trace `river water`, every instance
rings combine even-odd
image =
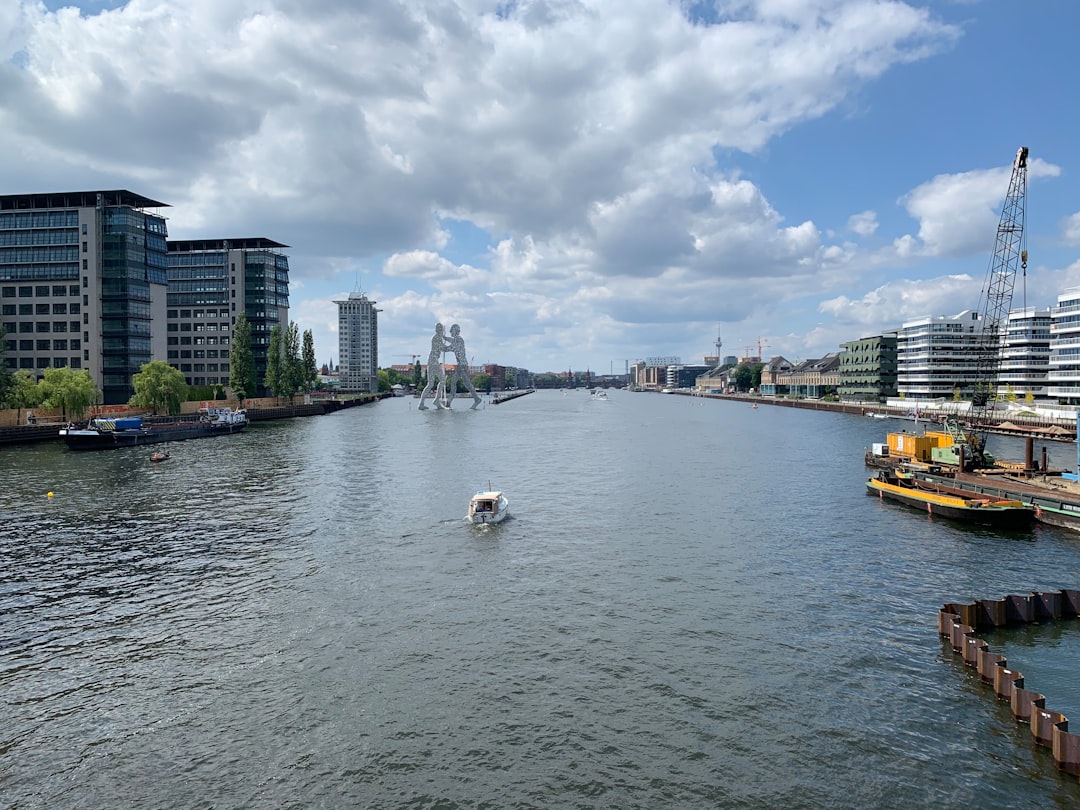
[[[609,808],[1062,807],[1080,804],[1080,789],[936,635],[936,613],[942,603],[1080,586],[1080,536],[1042,527],[1013,536],[959,526],[865,496],[862,451],[901,423],[724,401],[619,392],[598,403],[583,392],[543,391],[478,411],[418,412],[413,399],[394,399],[321,417],[253,425],[242,435],[175,444],[170,462],[151,465],[147,449],[71,454],[58,444],[0,450],[0,805],[15,808],[384,808]],[[1041,642],[1038,628],[1026,628],[1006,652],[1053,708],[1080,721],[1079,634],[1067,626]],[[507,492],[513,517],[498,527],[470,527],[462,520],[470,494],[490,484]],[[1075,448],[1052,447],[1052,462],[1068,464]],[[993,444],[998,456],[1021,457],[1023,449]]]

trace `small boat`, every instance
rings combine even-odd
[[[877,494],[880,499],[889,499],[930,514],[965,522],[1005,529],[1019,529],[1029,527],[1034,519],[1034,510],[1020,501],[962,491],[944,486],[936,486],[927,482],[917,482],[903,473],[880,470],[876,477],[869,478],[866,484],[868,494]]]
[[[171,451],[166,451],[164,452],[154,452],[150,457],[151,462],[162,462],[171,459]]]
[[[591,397],[594,400],[608,400],[607,392],[602,389],[597,389],[592,392]]]
[[[490,490],[478,491],[470,500],[466,520],[474,524],[482,524],[499,523],[509,515],[508,500],[501,491]]]

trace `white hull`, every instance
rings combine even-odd
[[[466,520],[473,524],[494,524],[502,522],[509,514],[508,500],[501,492],[491,491],[477,492],[470,501],[468,513]]]

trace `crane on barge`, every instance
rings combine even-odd
[[[960,431],[955,423],[947,426],[954,436],[954,446],[964,449],[964,468],[980,468],[993,466],[993,458],[985,450],[999,369],[1018,268],[1026,275],[1027,259],[1025,227],[1025,209],[1027,178],[1028,147],[1019,147],[1014,160],[1008,189],[997,229],[995,244],[981,296],[979,312],[982,322],[976,345],[975,376],[971,407],[966,431]]]

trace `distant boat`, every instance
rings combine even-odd
[[[1020,529],[1030,526],[1035,516],[1033,509],[1018,500],[1005,499],[963,491],[953,488],[915,480],[901,473],[892,473],[883,470],[866,482],[867,494],[877,494],[880,499],[889,499],[930,514],[965,522],[1005,529]]]
[[[592,392],[591,398],[594,400],[603,400],[607,401],[608,397],[605,391],[601,389],[597,389]]]
[[[474,524],[487,524],[498,523],[504,520],[509,514],[508,500],[502,492],[490,490],[478,491],[470,500],[466,520]]]
[[[171,451],[166,451],[164,452],[154,452],[150,457],[151,462],[162,462],[171,459]]]

